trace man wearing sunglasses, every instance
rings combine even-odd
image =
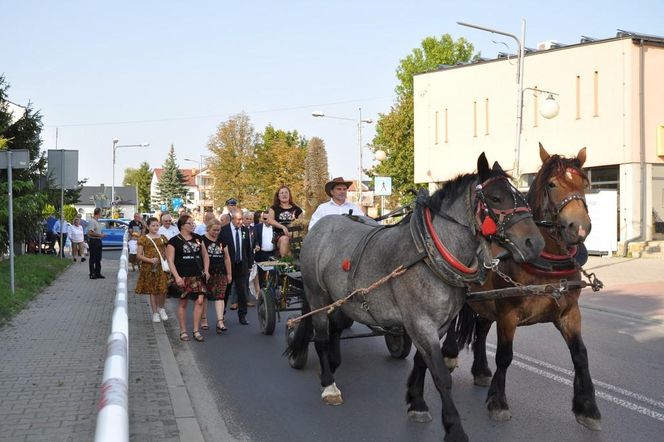
[[[178,228],[173,222],[172,215],[166,212],[161,215],[161,225],[158,231],[158,234],[163,235],[169,240],[180,233]]]

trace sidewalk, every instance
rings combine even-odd
[[[98,401],[115,294],[116,278],[119,261],[102,260],[102,272],[107,279],[91,281],[88,277],[88,263],[75,263],[7,325],[0,330],[0,441],[89,441],[94,439]],[[178,424],[191,427],[193,412],[189,406],[189,416],[176,416],[176,409],[182,410],[182,403],[189,400],[185,391],[174,408],[166,376],[170,370],[171,377],[180,375],[162,324],[152,324],[149,320],[149,308],[145,299],[134,295],[135,274],[130,273],[128,304],[129,326],[129,411],[130,439],[136,441],[153,440],[168,441],[193,440],[182,434],[196,434],[181,428]],[[164,351],[164,342],[172,358],[168,365],[163,362],[160,350]]]
[[[625,258],[601,258],[591,257],[584,268],[588,273],[594,272],[604,284],[604,288],[598,292],[593,292],[589,289],[583,289],[579,304],[583,307],[608,312],[656,323],[664,324],[664,260],[660,259]]]

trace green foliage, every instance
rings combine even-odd
[[[184,178],[176,161],[174,146],[171,145],[168,155],[163,165],[163,170],[157,186],[157,200],[152,203],[161,204],[166,204],[169,211],[173,211],[172,198],[186,198],[187,190]]]
[[[47,203],[43,206],[42,213],[42,218],[46,218],[50,216],[51,215],[56,213],[56,210],[54,206],[48,203]]]
[[[39,176],[44,173],[46,166],[45,155],[40,152],[41,141],[40,136],[42,126],[41,115],[32,109],[32,105],[28,104],[26,111],[21,118],[13,122],[13,118],[8,109],[7,96],[8,85],[4,77],[0,75],[0,137],[2,141],[3,149],[13,150],[18,149],[27,149],[29,153],[30,163],[27,169],[13,169],[12,174],[13,215],[14,237],[15,245],[25,242],[37,235],[41,228],[42,210],[47,201],[47,194],[36,188]],[[0,253],[7,253],[9,245],[8,226],[9,222],[8,205],[8,176],[6,170],[0,170]]]
[[[0,261],[0,326],[25,307],[27,303],[41,292],[43,288],[50,284],[59,274],[71,264],[70,260],[47,255],[24,255],[15,257],[15,294],[10,293],[10,273],[8,260]]]
[[[376,134],[372,143],[375,149],[383,149],[387,155],[387,159],[372,169],[369,175],[376,176],[391,176],[393,194],[390,200],[392,205],[399,203],[407,203],[413,198],[410,191],[417,188],[414,182],[414,123],[413,90],[413,75],[434,69],[443,64],[453,65],[459,62],[468,62],[473,56],[473,45],[463,38],[454,41],[449,34],[445,34],[440,38],[428,37],[423,40],[420,47],[416,48],[407,56],[401,60],[396,72],[399,82],[395,89],[396,95],[396,101],[389,113],[380,115],[376,125]]]
[[[133,186],[137,188],[138,196],[138,204],[139,212],[150,212],[151,207],[150,194],[150,188],[153,172],[150,168],[149,163],[145,162],[142,162],[138,169],[129,168],[125,169],[125,175],[123,181],[123,186]]]
[[[74,218],[78,213],[75,207],[71,205],[68,205],[64,207],[64,218],[67,222],[72,223]]]
[[[309,218],[318,206],[318,205],[329,199],[324,189],[325,183],[329,180],[328,161],[325,145],[323,140],[314,136],[308,143],[308,149],[304,164],[305,164],[304,194],[305,198],[304,205],[305,217]]]

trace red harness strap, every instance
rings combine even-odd
[[[476,273],[477,269],[470,268],[459,261],[448,251],[436,233],[433,227],[430,211],[428,207],[424,207],[424,217],[427,230],[431,237],[438,251],[449,264],[459,271],[466,274],[471,274]]]
[[[527,272],[533,275],[547,277],[563,277],[575,275],[577,273],[577,269],[575,268],[564,270],[558,270],[554,271],[542,270],[535,267],[530,264],[526,263],[522,263],[521,266]]]

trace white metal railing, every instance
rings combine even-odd
[[[129,341],[128,324],[127,283],[128,271],[128,233],[125,232],[119,269],[117,275],[116,297],[112,318],[111,332],[107,341],[107,349],[98,407],[95,437],[95,442],[129,442],[128,385],[128,345]]]

